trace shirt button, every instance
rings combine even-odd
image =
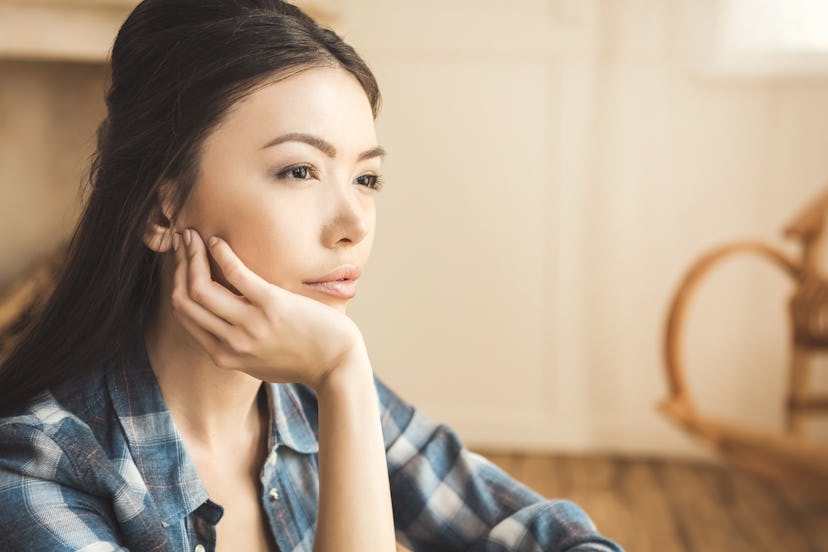
[[[205,547],[201,544],[195,545],[194,552],[205,552]]]
[[[271,500],[275,501],[279,499],[279,493],[277,489],[275,488],[271,488],[268,495]]]

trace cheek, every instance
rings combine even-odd
[[[207,194],[209,187],[205,186],[199,192],[193,194],[182,212],[181,229],[188,227],[195,228],[205,241],[215,234],[222,237],[246,266],[267,281],[288,289],[297,288],[296,281],[301,281],[303,274],[303,251],[307,252],[313,233],[306,217],[298,216],[298,210],[278,198],[266,198],[260,189],[255,193],[248,193],[238,190],[231,194],[222,189],[219,193]],[[239,292],[229,284],[215,261],[210,257],[210,263],[213,279],[237,293]]]
[[[369,255],[372,250],[374,238],[376,233],[376,207],[374,198],[371,198],[365,209],[368,232],[364,239],[365,255]]]
[[[244,218],[229,221],[225,233],[228,242],[245,265],[267,281],[293,291],[299,289],[298,285],[306,275],[306,260],[314,233],[307,221],[283,209],[264,208],[260,206],[258,210],[252,208]]]

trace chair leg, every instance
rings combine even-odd
[[[793,348],[790,369],[788,387],[788,396],[786,406],[786,430],[791,434],[797,436],[803,436],[804,427],[803,413],[800,408],[797,408],[796,401],[807,394],[808,376],[808,371],[811,352],[804,347],[795,344]]]

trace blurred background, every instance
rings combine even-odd
[[[375,71],[385,100],[378,122],[379,141],[388,151],[384,189],[378,197],[378,230],[374,252],[350,312],[364,332],[377,374],[406,399],[525,480],[536,476],[538,458],[569,465],[570,486],[532,483],[580,500],[608,533],[636,550],[828,550],[828,501],[823,493],[805,499],[751,476],[726,488],[753,488],[745,494],[715,495],[722,486],[716,451],[689,436],[657,411],[668,391],[663,344],[668,309],[681,280],[694,261],[711,248],[738,239],[758,239],[797,259],[798,243],[783,236],[783,229],[828,186],[828,3],[818,0],[547,0],[484,1],[309,0],[300,4],[345,36]],[[107,51],[120,23],[135,3],[128,0],[0,0],[0,283],[19,279],[31,262],[68,235],[79,212],[79,193],[103,110]],[[700,286],[688,314],[684,343],[688,385],[700,411],[769,434],[783,432],[791,343],[788,303],[795,282],[761,258],[741,257],[722,265]],[[651,486],[670,486],[671,472],[670,461],[711,492],[681,521],[654,521],[633,531],[629,508]],[[756,491],[788,495],[786,510],[746,513],[739,523],[720,519]],[[785,541],[760,527],[781,516],[793,521]],[[809,386],[828,389],[828,366],[816,359]],[[804,429],[809,440],[828,438],[828,424],[816,417]],[[602,458],[615,461],[576,483],[580,467]],[[650,511],[683,509],[671,497],[646,503]],[[736,524],[740,531],[718,534],[712,527]],[[637,457],[656,475],[642,475]],[[692,526],[705,526],[705,536],[693,536]]]

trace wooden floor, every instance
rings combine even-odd
[[[828,496],[814,494],[802,489],[790,489],[751,473],[704,462],[606,456],[580,456],[507,454],[481,451],[484,455],[512,475],[547,497],[571,499],[585,509],[603,534],[614,539],[629,552],[763,552],[828,552]]]

